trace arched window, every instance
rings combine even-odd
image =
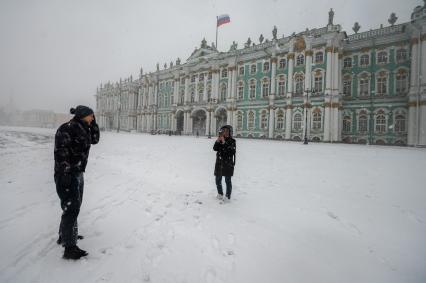
[[[343,62],[344,68],[351,68],[352,66],[352,58],[350,57],[346,57]]]
[[[322,117],[321,112],[318,108],[313,111],[313,127],[312,125],[313,130],[319,130],[321,129],[322,121]]]
[[[249,130],[253,130],[254,128],[254,114],[251,110],[248,114],[247,127]]]
[[[244,84],[241,80],[238,84],[237,96],[238,100],[242,100],[243,99],[244,91]]]
[[[300,113],[296,113],[294,116],[293,123],[293,129],[296,130],[301,130],[302,122],[302,115]]]
[[[370,86],[369,81],[369,77],[366,75],[364,75],[360,77],[359,82],[359,96],[362,97],[367,97],[369,94]]]
[[[268,72],[270,68],[270,66],[269,62],[265,62],[263,65],[263,72]]]
[[[301,74],[297,74],[295,78],[295,94],[300,96],[301,95],[303,94],[304,86],[304,76]]]
[[[386,129],[386,118],[384,113],[381,109],[377,114],[376,116],[375,131],[378,133],[385,133]]]
[[[361,111],[359,116],[358,123],[358,131],[361,132],[367,132],[368,128],[368,117],[366,112],[365,111]]]
[[[284,114],[282,110],[279,110],[277,113],[277,120],[276,127],[278,130],[282,130],[284,127]]]
[[[255,80],[251,80],[250,82],[249,91],[249,97],[250,99],[254,99],[256,96],[256,82]]]
[[[285,78],[284,76],[280,76],[279,78],[278,85],[278,95],[280,96],[284,96],[285,94],[286,85]]]
[[[261,113],[261,126],[260,124],[261,129],[265,129],[264,130],[268,128],[268,115],[267,111],[263,110]]]
[[[406,132],[406,118],[404,114],[397,114],[395,117],[395,125],[394,129],[396,133],[402,133]]]
[[[321,72],[317,72],[315,75],[314,80],[314,93],[321,93],[323,89],[323,77]]]
[[[380,52],[379,52],[377,56],[377,60],[378,64],[386,64],[387,62],[388,56],[386,51],[382,51]]]
[[[241,112],[238,112],[237,117],[237,130],[242,130],[243,126],[243,116]]]
[[[403,62],[407,60],[407,50],[403,48],[396,50],[396,60],[398,63]]]
[[[297,66],[305,64],[304,63],[304,56],[303,54],[299,54],[296,59],[296,64]]]
[[[220,99],[221,101],[225,101],[226,100],[227,92],[227,86],[226,84],[222,84],[221,86],[220,93]]]
[[[367,54],[365,54],[361,56],[360,59],[360,66],[368,66],[369,64],[369,55]]]
[[[350,133],[351,131],[351,127],[352,123],[351,118],[350,116],[344,116],[343,121],[343,132],[346,133]]]
[[[315,55],[315,62],[318,63],[323,63],[323,59],[324,55],[323,57],[323,52],[317,52]]]
[[[279,69],[284,69],[286,66],[286,59],[280,59],[279,64]]]
[[[377,80],[377,88],[376,95],[379,96],[383,96],[387,94],[387,74],[384,72],[382,72],[378,75]]]
[[[345,76],[343,82],[343,95],[348,97],[352,95],[352,80],[350,76]]]
[[[396,77],[396,94],[399,95],[404,95],[407,93],[408,89],[408,76],[406,71],[402,69],[403,70],[397,71],[399,72],[395,75]]]
[[[255,74],[256,72],[256,64],[252,64],[250,68],[250,72],[251,74]]]
[[[269,93],[269,81],[268,79],[264,79],[262,82],[262,97],[268,97]]]

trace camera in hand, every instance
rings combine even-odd
[[[223,128],[219,130],[218,133],[219,136],[223,136],[224,134],[224,129]]]

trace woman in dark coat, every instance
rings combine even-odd
[[[91,145],[99,143],[99,129],[94,116],[93,110],[85,106],[79,106],[75,108],[71,108],[70,113],[75,115],[70,121],[61,125],[56,132],[55,139],[54,157],[55,161],[55,172],[54,177],[56,185],[56,190],[61,202],[61,207],[63,211],[60,224],[58,244],[62,244],[65,248],[63,257],[66,259],[78,259],[89,254],[85,251],[80,249],[77,245],[77,238],[83,238],[78,235],[77,219],[82,201],[83,195],[84,179],[83,175],[87,164],[90,149]]]
[[[232,191],[232,186],[231,177],[233,176],[235,163],[236,145],[236,141],[232,137],[232,126],[226,125],[220,129],[218,137],[212,149],[217,152],[216,155],[216,159],[214,175],[216,176],[216,183],[218,194],[218,199],[225,199],[223,196],[222,183],[222,177],[225,176],[226,190],[226,199],[230,200]]]

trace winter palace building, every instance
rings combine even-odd
[[[105,83],[97,89],[97,119],[102,129],[163,133],[173,132],[188,135],[216,135],[218,128],[225,124],[234,126],[234,137],[279,139],[300,141],[304,139],[305,131],[310,141],[426,146],[426,79],[422,81],[422,74],[426,72],[426,0],[423,6],[415,7],[410,22],[397,24],[397,16],[393,12],[388,20],[389,25],[359,33],[360,25],[355,22],[352,35],[342,31],[341,26],[333,23],[334,12],[330,9],[328,23],[325,27],[310,29],[284,37],[277,37],[277,28],[272,29],[272,39],[265,39],[262,34],[256,43],[249,38],[241,49],[234,41],[228,52],[219,52],[213,44],[209,45],[204,39],[185,62],[178,59],[160,69],[158,63],[156,72],[145,73],[141,71],[138,79],[129,78],[115,83]]]

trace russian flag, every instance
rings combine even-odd
[[[222,25],[230,22],[230,18],[229,15],[225,14],[218,16],[217,19],[217,27],[221,26]]]

